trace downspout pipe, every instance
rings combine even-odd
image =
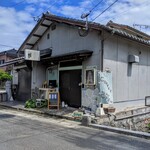
[[[104,69],[104,39],[102,39],[101,42],[101,71],[105,70]]]

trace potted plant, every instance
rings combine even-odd
[[[112,107],[105,107],[107,108],[103,108],[105,113],[106,114],[110,113],[114,113],[116,108]]]

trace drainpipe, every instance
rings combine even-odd
[[[103,71],[104,67],[104,39],[102,39],[101,42],[101,71]]]

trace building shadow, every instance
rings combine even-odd
[[[0,119],[6,119],[15,117],[15,115],[9,114],[0,114]]]
[[[112,149],[110,150],[117,149],[126,150],[133,149],[137,149],[138,146],[138,150],[143,150],[144,148],[141,141],[141,144],[139,141],[137,144],[136,137],[134,140],[134,138],[119,134],[117,134],[110,132],[106,132],[99,130],[97,131],[93,129],[90,129],[93,130],[93,134],[91,131],[89,133],[89,130],[84,130],[84,131],[79,129],[78,131],[73,129],[73,130],[69,132],[69,130],[67,133],[62,131],[57,135],[59,139],[60,138],[63,139],[63,140],[73,144],[81,149],[101,150],[105,150]],[[149,146],[150,146],[150,144],[149,144],[145,142],[144,144],[145,148]],[[136,143],[136,145],[134,144]]]

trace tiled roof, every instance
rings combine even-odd
[[[102,29],[112,33],[115,34],[125,37],[138,42],[145,44],[150,46],[150,41],[144,39],[131,34],[120,29],[113,28],[105,25],[103,25],[99,23],[92,22],[88,22],[89,29],[90,28],[94,28],[92,29],[100,30]],[[45,14],[45,18],[63,23],[66,23],[72,25],[84,25],[85,27],[85,21],[76,19],[69,18],[57,16],[48,14]]]
[[[20,45],[19,51],[28,48],[30,49],[33,48],[34,44],[42,37],[45,32],[50,26],[53,23],[51,22],[56,22],[70,25],[72,26],[85,27],[85,21],[71,18],[61,17],[63,16],[58,16],[50,14],[43,14],[43,15],[31,32],[21,46]],[[99,23],[92,22],[88,22],[88,27],[91,29],[100,30],[98,31],[104,30],[112,34],[113,36],[113,34],[121,36],[134,41],[150,46],[150,41],[142,38],[138,37],[137,36],[122,30],[121,29],[113,28],[109,26],[103,25]]]
[[[117,34],[128,38],[132,40],[134,40],[141,43],[148,45],[150,45],[150,41],[144,39],[136,36],[128,33],[124,31],[117,29],[112,28],[111,30],[115,33],[113,34]]]
[[[11,50],[8,50],[0,52],[0,55],[6,55],[12,57],[17,57],[17,50],[13,49],[9,49]]]
[[[147,40],[150,40],[150,35],[149,35],[145,33],[130,26],[121,24],[115,23],[114,22],[110,20],[107,24],[106,26],[108,26],[114,28],[119,29],[132,34],[138,37],[140,37]]]

